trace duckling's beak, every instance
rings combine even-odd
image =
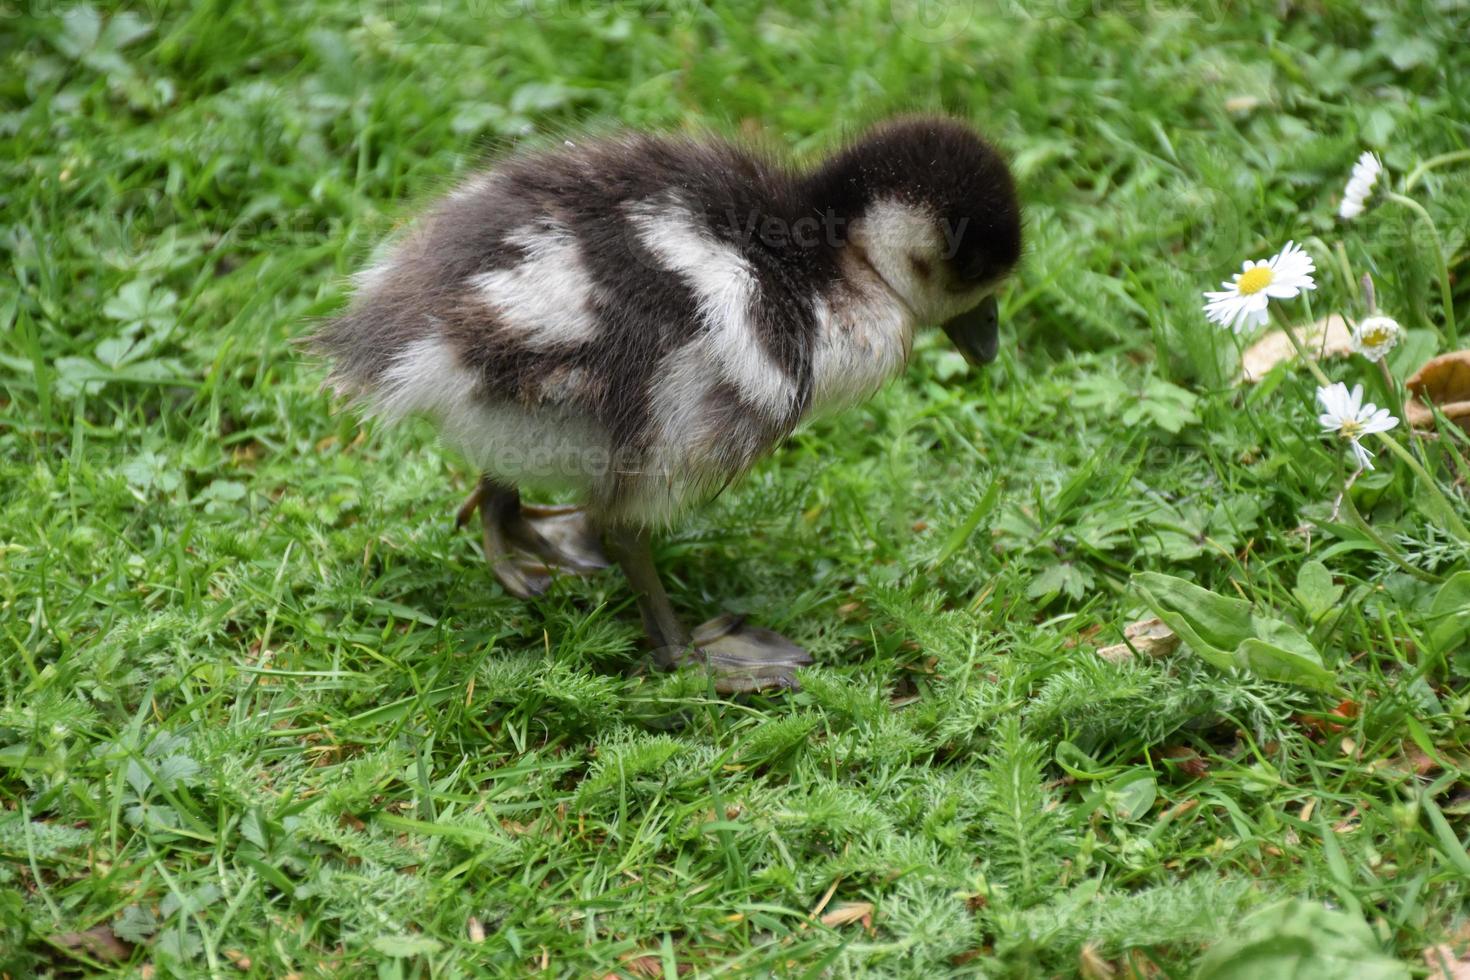
[[[976,307],[944,323],[943,329],[960,353],[972,364],[983,365],[993,361],[998,353],[998,304],[994,295],[989,295]]]

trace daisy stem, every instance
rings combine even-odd
[[[1440,276],[1440,290],[1446,328],[1450,343],[1457,347],[1460,343],[1456,321],[1448,267],[1441,239],[1433,220],[1425,208],[1413,199],[1395,192],[1389,192],[1387,199],[1408,209],[1420,218],[1428,228],[1439,266]]]
[[[1343,284],[1346,291],[1350,293],[1353,287],[1354,281],[1351,267],[1343,241],[1339,240],[1335,244],[1333,251],[1343,278]]]
[[[1301,341],[1290,324],[1286,323],[1282,328],[1295,350],[1300,359],[1312,372],[1322,387],[1329,387],[1332,383],[1318,365],[1315,360],[1305,349]]]
[[[1392,437],[1385,433],[1376,433],[1386,447],[1411,469],[1424,486],[1428,488],[1449,531],[1462,541],[1470,543],[1470,531],[1456,513],[1453,506],[1440,489],[1436,481],[1416,458]]]
[[[1380,357],[1377,363],[1384,384],[1385,400],[1390,400],[1390,405],[1396,412],[1399,418],[1406,419],[1403,400],[1399,388],[1388,367],[1386,357]],[[1415,438],[1415,433],[1410,428],[1411,438]]]
[[[1345,488],[1343,495],[1339,498],[1339,504],[1350,520],[1351,524],[1377,545],[1388,559],[1409,574],[1423,581],[1437,583],[1443,581],[1442,577],[1414,566],[1400,548],[1385,539],[1357,510]]]
[[[1409,173],[1404,182],[1404,192],[1411,191],[1420,178],[1429,171],[1443,165],[1463,161],[1470,161],[1470,150],[1459,150],[1438,155],[1427,159],[1421,162]]]

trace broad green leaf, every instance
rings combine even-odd
[[[1034,577],[1026,592],[1027,597],[1047,602],[1062,592],[1075,601],[1080,600],[1094,581],[1093,573],[1084,566],[1078,566],[1068,562],[1062,562],[1048,567]]]
[[[1153,775],[1144,769],[1123,775],[1105,785],[1107,811],[1116,819],[1126,821],[1137,820],[1147,814],[1157,799],[1157,784]]]
[[[1260,616],[1252,616],[1253,637],[1265,642],[1282,648],[1321,665],[1320,654],[1307,637],[1292,625],[1272,617]]]
[[[1299,652],[1256,639],[1248,639],[1237,648],[1237,660],[1240,666],[1265,679],[1294,684],[1322,691],[1331,692],[1337,690],[1335,675],[1321,664],[1320,660],[1315,657],[1308,657]]]
[[[138,279],[123,285],[114,296],[103,305],[103,312],[109,317],[120,321],[129,327],[165,328],[173,325],[172,309],[178,300],[176,294],[167,290],[155,291],[147,279]]]
[[[1323,664],[1319,653],[1307,638],[1292,626],[1279,620],[1253,616],[1254,637],[1243,642],[1237,649],[1237,662],[1243,667],[1264,678],[1303,686],[1324,691],[1336,691],[1336,675]]]
[[[146,942],[159,928],[158,918],[153,912],[142,906],[135,904],[126,907],[111,923],[112,932],[119,938],[136,944]]]
[[[95,356],[99,362],[109,368],[117,368],[125,364],[134,345],[132,341],[125,337],[110,337],[100,342],[95,349]]]
[[[1186,425],[1199,423],[1199,418],[1193,409],[1199,399],[1193,393],[1161,379],[1153,378],[1148,381],[1141,403],[1154,424],[1171,433],[1178,433]]]
[[[1244,536],[1257,527],[1262,505],[1254,497],[1241,494],[1224,498],[1213,508],[1208,519],[1207,534],[1219,544],[1232,548],[1244,540]]]
[[[1179,578],[1158,573],[1144,572],[1134,576],[1134,584],[1143,588],[1166,610],[1184,619],[1193,633],[1213,647],[1230,650],[1251,636],[1251,605],[1244,600],[1224,597]]]
[[[1293,594],[1301,604],[1308,618],[1314,621],[1330,610],[1340,600],[1345,587],[1334,584],[1331,573],[1322,562],[1313,560],[1304,563],[1299,570]]]
[[[1430,607],[1429,620],[1428,645],[1434,652],[1443,654],[1465,643],[1467,633],[1470,633],[1470,571],[1461,571],[1452,576],[1441,585]]]
[[[1411,329],[1405,331],[1402,340],[1395,349],[1390,352],[1388,359],[1393,375],[1401,381],[1405,380],[1428,360],[1440,353],[1438,337],[1431,331]]]
[[[1135,589],[1154,614],[1179,636],[1187,648],[1202,659],[1219,669],[1226,670],[1236,665],[1231,652],[1214,646],[1206,641],[1196,633],[1191,624],[1186,618],[1168,607],[1148,590],[1135,584]]]
[[[65,356],[56,359],[52,366],[55,372],[57,394],[64,399],[69,399],[84,391],[88,394],[98,393],[103,387],[106,381],[98,376],[102,370],[92,361],[82,357]]]
[[[1174,630],[1195,654],[1220,669],[1238,667],[1265,678],[1326,691],[1336,690],[1336,676],[1323,665],[1320,655],[1308,639],[1292,626],[1274,618],[1253,616],[1249,602],[1223,597],[1175,577],[1154,573],[1138,573],[1133,580],[1135,590],[1158,617]]]

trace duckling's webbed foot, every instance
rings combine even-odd
[[[459,509],[455,525],[464,527],[478,508],[481,517],[483,550],[488,564],[507,592],[524,599],[546,593],[555,574],[586,574],[609,566],[598,536],[584,512],[574,506],[541,506],[521,504],[518,491],[484,476]]]
[[[716,677],[716,689],[722,693],[739,693],[770,688],[801,689],[795,674],[796,667],[812,664],[812,658],[806,650],[773,630],[747,625],[743,617],[725,613],[695,628],[692,639],[708,668]]]
[[[640,613],[653,650],[654,662],[663,669],[672,669],[691,664],[702,664],[713,677],[715,689],[725,695],[774,688],[799,690],[795,669],[813,662],[806,651],[774,631],[745,625],[743,618],[727,614],[704,623],[691,634],[680,624],[655,568],[646,532],[618,529],[607,532],[607,544],[637,594]]]

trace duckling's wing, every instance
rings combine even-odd
[[[467,180],[356,278],[357,294],[346,312],[319,332],[316,346],[334,359],[333,381],[387,416],[423,411],[466,430],[489,408],[497,424],[528,439],[549,438],[550,423],[574,424],[602,439],[610,459],[600,492],[609,506],[632,499],[662,497],[670,507],[690,494],[709,493],[740,473],[797,423],[811,395],[812,306],[791,281],[791,267],[743,232],[774,209],[772,191],[735,151],[641,137],[507,161],[499,169]],[[528,418],[544,428],[525,430]]]

